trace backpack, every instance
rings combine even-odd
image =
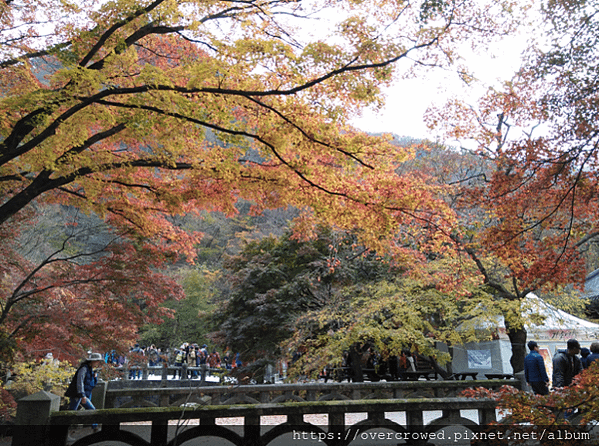
[[[143,350],[139,347],[136,347],[132,349],[131,352],[136,353],[137,353],[141,354],[145,356],[145,354]]]

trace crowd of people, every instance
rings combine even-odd
[[[553,370],[551,384],[553,388],[562,388],[571,385],[574,377],[580,373],[583,369],[588,368],[591,363],[599,359],[599,342],[593,342],[589,348],[581,348],[580,343],[575,339],[567,340],[566,349],[557,350],[552,360]],[[525,357],[524,368],[526,382],[530,385],[534,393],[540,395],[548,395],[550,382],[546,369],[544,360],[540,353],[540,349],[538,343],[534,341],[529,341],[528,346],[530,353]]]
[[[65,395],[70,398],[69,410],[76,409],[79,405],[89,410],[95,409],[91,401],[92,391],[97,382],[97,368],[104,362],[117,366],[122,366],[135,360],[151,366],[159,366],[165,362],[179,368],[175,370],[175,377],[185,371],[191,379],[197,377],[197,370],[188,370],[188,367],[198,367],[204,365],[212,369],[217,368],[230,369],[243,366],[238,352],[233,358],[227,351],[222,357],[214,348],[210,353],[207,344],[200,346],[195,343],[184,343],[178,348],[163,352],[154,345],[145,348],[137,344],[131,348],[128,356],[117,354],[114,350],[103,355],[96,353],[88,352],[88,357],[81,363],[73,377]],[[536,395],[548,395],[550,383],[555,389],[566,387],[572,384],[574,377],[593,362],[599,359],[599,342],[593,342],[590,347],[582,349],[577,339],[569,339],[565,350],[557,350],[553,358],[553,373],[551,384],[548,376],[538,343],[532,340],[527,343],[530,353],[525,357],[524,364],[525,379]],[[130,379],[137,378],[138,366],[130,369]],[[367,358],[367,363],[375,357],[369,348]],[[568,417],[572,415],[571,410],[564,415]],[[351,360],[347,354],[346,361]],[[98,425],[91,426],[96,430]],[[406,362],[405,368],[410,367]],[[398,364],[402,363],[398,357]]]
[[[153,344],[148,347],[144,347],[136,344],[132,347],[127,355],[120,354],[113,350],[104,354],[104,361],[119,368],[126,365],[130,368],[129,379],[141,379],[142,375],[141,369],[146,366],[153,367],[158,367],[164,364],[180,368],[175,370],[174,377],[182,378],[181,374],[184,368],[206,366],[210,369],[232,369],[243,365],[238,352],[233,357],[228,350],[222,355],[215,349],[209,350],[206,344],[189,343],[185,342],[180,347],[163,351]],[[197,378],[200,374],[195,370],[188,370],[188,378]]]
[[[232,369],[243,365],[238,352],[233,358],[227,350],[222,357],[215,348],[210,353],[206,344],[200,346],[196,343],[183,343],[179,348],[162,351],[153,344],[148,347],[142,347],[137,343],[130,349],[127,355],[120,354],[115,350],[102,354],[89,351],[87,358],[81,362],[72,378],[65,395],[69,400],[68,410],[75,410],[80,406],[88,410],[95,410],[92,400],[92,392],[98,381],[97,369],[104,363],[118,367],[130,365],[129,379],[142,379],[141,366],[157,367],[165,364],[181,367],[175,370],[175,377],[180,377],[184,369],[188,374],[188,378],[197,378],[199,373],[195,370],[187,370],[187,367],[198,367],[206,364],[208,370],[218,368]],[[54,360],[50,352],[46,357],[45,361]],[[99,428],[97,424],[92,424],[92,430],[97,432]],[[68,439],[72,439],[71,434]]]

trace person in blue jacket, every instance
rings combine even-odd
[[[91,401],[92,391],[97,383],[97,374],[93,369],[103,363],[104,359],[100,353],[91,353],[88,358],[81,363],[70,384],[65,394],[70,400],[68,410],[76,410],[80,405],[86,409],[91,410],[96,410]]]
[[[540,354],[538,344],[534,341],[529,341],[528,346],[530,353],[525,357],[524,364],[525,377],[526,381],[532,388],[534,393],[540,395],[547,395],[549,392],[549,379],[546,370],[543,358]]]
[[[588,365],[587,359],[590,354],[590,352],[589,348],[583,347],[580,352],[581,359],[581,363],[584,370],[585,369],[589,366]]]
[[[591,355],[587,356],[586,360],[587,368],[593,362],[599,360],[599,342],[593,342],[590,347],[590,354]]]

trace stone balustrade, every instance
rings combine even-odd
[[[432,398],[445,398],[458,397],[463,390],[473,387],[484,387],[496,390],[503,385],[509,385],[521,388],[520,380],[498,380],[376,382],[378,383],[308,383],[257,385],[200,386],[198,381],[168,381],[165,388],[162,381],[113,381],[100,385],[96,390],[97,395],[93,401],[96,407],[108,408],[149,407],[176,407],[186,404],[209,405],[258,404],[292,402],[341,401],[387,399]]]
[[[453,439],[466,439],[467,443],[451,441],[454,445],[469,444],[473,434],[496,420],[495,402],[488,400],[461,398],[423,398],[392,400],[316,401],[287,404],[225,405],[207,405],[191,407],[104,409],[93,411],[57,411],[49,401],[55,396],[46,392],[26,402],[31,406],[27,409],[36,413],[35,425],[17,427],[12,446],[35,444],[39,445],[66,445],[69,426],[100,423],[101,431],[82,437],[78,443],[91,445],[104,442],[117,441],[127,444],[162,446],[177,444],[203,437],[204,444],[220,445],[225,440],[235,445],[253,446],[266,445],[273,441],[279,444],[298,444],[311,439],[313,444],[320,443],[332,446],[345,446],[357,439],[376,438],[379,444],[399,444],[398,439],[410,439],[409,444],[436,444],[421,441],[422,434],[434,439],[451,435]],[[352,424],[346,420],[357,414],[363,415],[361,420]],[[134,432],[132,424],[139,429]],[[475,416],[466,416],[465,411]]]
[[[165,362],[163,365],[153,366],[146,365],[140,366],[129,366],[129,365],[114,367],[114,370],[118,372],[123,380],[144,380],[157,379],[166,381],[170,378],[177,377],[183,380],[190,379],[188,375],[193,374],[198,381],[206,382],[206,377],[212,374],[222,375],[231,371],[223,368],[211,368],[207,365],[203,365],[195,367],[167,365]],[[132,379],[131,375],[135,376]]]

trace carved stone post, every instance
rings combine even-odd
[[[108,384],[108,382],[104,381],[98,381],[96,385],[92,391],[92,403],[96,409],[102,409],[106,408],[105,401]]]
[[[50,413],[54,411],[58,411],[60,407],[60,397],[46,391],[40,391],[36,393],[23,398],[18,401],[16,420],[12,445],[15,446],[38,445],[43,445],[47,444]],[[66,441],[67,428],[64,432]]]

